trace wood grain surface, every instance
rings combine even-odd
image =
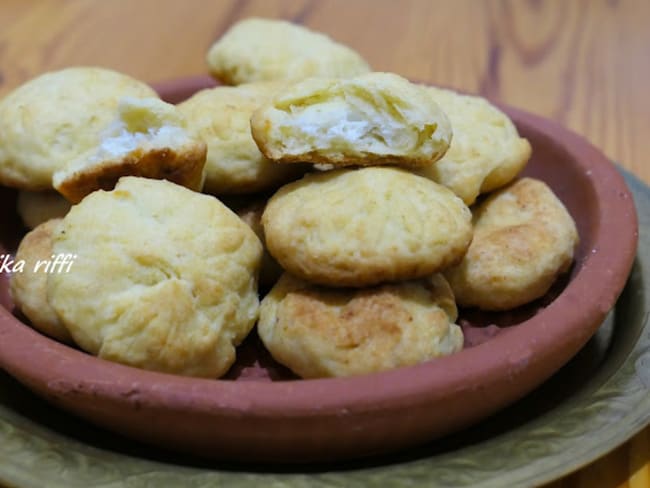
[[[202,0],[0,0],[0,97],[26,80],[43,72],[72,65],[97,65],[113,68],[149,82],[206,72],[204,56],[209,45],[234,21],[247,16],[282,17],[324,32],[359,51],[376,70],[396,72],[412,79],[442,84],[481,94],[556,120],[586,137],[607,154],[650,184],[650,165],[645,161],[650,150],[650,0],[514,0],[510,1],[450,0],[248,0],[234,1]],[[650,427],[611,454],[548,487],[613,487],[650,488]]]

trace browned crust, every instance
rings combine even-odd
[[[296,155],[288,155],[276,154],[262,147],[258,142],[258,147],[266,158],[276,163],[289,164],[301,163],[328,164],[338,167],[361,166],[395,165],[416,168],[426,167],[439,159],[436,155],[430,159],[380,155],[365,153],[361,156],[351,157],[347,156],[324,156],[316,151],[312,151]]]
[[[68,331],[59,319],[47,300],[46,285],[46,273],[32,271],[35,264],[40,260],[51,260],[53,236],[62,219],[55,218],[41,224],[25,235],[19,246],[16,256],[16,260],[25,260],[27,268],[24,272],[13,274],[10,283],[11,296],[16,306],[30,321],[34,328],[62,342],[73,344],[73,340]]]
[[[213,78],[219,82],[224,85],[233,86],[237,86],[238,84],[234,79],[231,72],[227,70],[217,70],[210,67],[208,70],[209,75]]]
[[[41,254],[45,259],[50,257],[54,232],[58,225],[63,220],[60,218],[54,218],[38,226],[28,233],[26,234],[21,243],[25,248],[32,249],[43,249],[46,251]]]
[[[195,143],[186,145],[179,150],[174,150],[169,148],[155,149],[144,151],[139,148],[120,159],[103,161],[93,166],[71,174],[59,184],[56,188],[64,197],[73,203],[78,203],[87,195],[98,190],[112,190],[122,176],[136,176],[154,179],[164,179],[196,191],[201,191],[203,169],[206,161],[207,147],[205,143],[200,140]]]
[[[309,288],[288,293],[281,303],[281,315],[290,323],[296,325],[300,334],[300,329],[307,329],[313,335],[332,342],[336,348],[347,349],[355,348],[370,342],[390,349],[391,344],[399,341],[402,332],[400,326],[412,322],[413,317],[403,303],[401,298],[387,287],[376,289],[369,289],[350,295],[347,302],[338,311],[330,307],[327,299],[331,297],[335,300],[345,297],[346,293],[341,291],[338,295],[331,292],[321,296],[318,289]],[[445,315],[443,323],[448,324],[448,319]]]
[[[312,151],[296,155],[282,154],[265,145],[264,141],[256,136],[255,131],[252,131],[252,135],[259,149],[266,158],[276,163],[287,164],[305,163],[322,164],[329,164],[337,167],[360,166],[395,165],[417,168],[425,167],[439,160],[443,155],[434,154],[431,158],[418,158],[390,155],[380,155],[369,153],[363,153],[362,155],[353,157],[343,155],[329,156],[325,156],[316,151]]]

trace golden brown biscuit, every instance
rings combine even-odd
[[[448,151],[439,161],[422,169],[421,174],[453,190],[467,205],[471,205],[479,194],[489,192],[506,184],[515,178],[529,160],[531,153],[531,146],[527,140],[519,136],[516,128],[508,116],[482,97],[462,95],[450,90],[433,87],[427,87],[430,96],[439,105],[449,118],[453,132],[453,137]]]
[[[114,117],[119,100],[126,96],[141,98],[157,96],[153,89],[143,83],[125,75],[104,68],[77,67],[44,74],[17,88],[0,102],[0,184],[26,190],[38,191],[52,189],[52,174],[82,153],[98,144],[101,133]]]
[[[400,169],[383,167],[371,167],[355,170],[342,170],[308,174],[301,180],[284,186],[269,200],[262,219],[267,245],[270,252],[286,270],[298,277],[318,284],[336,286],[367,286],[384,282],[419,278],[427,276],[458,262],[464,254],[472,238],[471,213],[461,200],[448,189],[429,180]]]
[[[448,284],[440,274],[420,280],[364,289],[338,289],[317,287],[285,274],[261,303],[258,330],[260,337],[275,359],[303,378],[333,377],[366,374],[415,364],[462,350],[463,336],[460,327],[454,324],[457,314],[454,298]]]
[[[17,199],[16,209],[24,224],[27,228],[32,229],[51,219],[64,217],[70,209],[71,205],[65,198],[58,193],[53,191],[34,192],[26,191],[19,191]]]
[[[190,126],[208,145],[204,192],[219,195],[251,193],[271,189],[298,177],[305,172],[307,165],[300,165],[295,167],[273,163],[263,156],[251,136],[250,119],[253,112],[273,95],[284,84],[268,82],[242,85],[235,87],[219,87],[200,91],[187,100],[178,105],[179,110],[185,115]]]
[[[485,310],[508,310],[529,302],[546,294],[558,275],[567,271],[571,265],[575,248],[579,240],[575,223],[563,205],[544,182],[530,178],[524,178],[493,194],[474,211],[474,239],[461,263],[445,273],[451,285],[459,305],[480,307]]]
[[[150,370],[200,377],[218,377],[226,372],[235,359],[235,348],[251,330],[258,316],[257,274],[263,247],[251,229],[215,198],[200,194],[166,181],[125,176],[111,192],[97,191],[72,208],[60,224],[54,237],[53,252],[78,255],[71,273],[48,276],[48,300],[80,347],[102,358]]]
[[[224,83],[232,85],[260,81],[300,79],[313,76],[344,77],[365,73],[370,70],[368,64],[353,50],[336,42],[324,35],[286,21],[254,18],[249,18],[236,23],[211,47],[207,55],[207,61],[211,74]]]
[[[239,208],[234,212],[253,230],[264,246],[264,250],[259,278],[260,287],[268,290],[276,283],[284,271],[275,259],[270,254],[266,248],[264,232],[261,220],[267,203],[266,199],[259,199]]]
[[[137,176],[156,179],[164,179],[197,191],[201,191],[207,147],[188,127],[187,121],[176,107],[156,98],[142,99],[126,97],[119,101],[116,120],[103,132],[99,145],[73,160],[53,175],[53,187],[71,202],[78,203],[89,194],[99,189],[111,190],[122,176]]]
[[[446,116],[423,87],[411,83],[397,75],[389,73],[371,73],[349,79],[308,79],[289,86],[256,111],[251,118],[252,135],[263,154],[271,160],[286,163],[303,161],[341,166],[362,165],[397,164],[418,167],[432,164],[445,154],[451,139],[451,127]]]
[[[45,267],[40,265],[45,262],[52,261],[52,237],[55,230],[60,223],[62,219],[52,219],[38,226],[24,237],[20,244],[15,257],[15,262],[24,261],[24,268],[22,272],[15,273],[11,276],[10,289],[13,300],[18,309],[29,319],[33,327],[41,332],[66,343],[72,343],[72,338],[54,310],[47,301],[47,282],[48,274]]]

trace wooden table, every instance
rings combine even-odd
[[[41,72],[72,65],[98,65],[113,68],[149,82],[205,72],[204,55],[209,45],[234,21],[247,16],[284,17],[326,33],[361,52],[376,70],[397,72],[409,78],[452,86],[479,93],[555,120],[585,136],[608,155],[650,184],[650,165],[645,163],[650,151],[650,0],[547,0],[514,1],[282,0],[221,1],[213,0],[1,0],[0,5],[0,95]],[[650,427],[617,450],[549,487],[650,487]]]

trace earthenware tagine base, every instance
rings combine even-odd
[[[46,400],[97,424],[143,442],[204,457],[248,462],[259,461],[294,463],[360,458],[420,444],[475,423],[494,413],[533,390],[575,355],[596,331],[622,291],[636,252],[637,224],[635,208],[627,186],[615,167],[588,142],[554,123],[520,111],[506,108],[521,132],[533,145],[533,157],[524,174],[542,179],[550,185],[577,220],[581,241],[572,273],[543,300],[514,313],[485,315],[464,311],[463,318],[468,340],[465,349],[458,354],[412,367],[361,377],[304,381],[292,377],[261,350],[253,335],[240,352],[238,362],[225,380],[200,380],[144,371],[101,360],[42,336],[15,318],[4,278],[0,290],[0,366]],[[15,193],[4,189],[1,195],[6,213],[0,228],[4,248],[12,251],[22,231],[12,207]],[[163,98],[177,102],[210,83],[203,78],[179,80],[159,86]]]

